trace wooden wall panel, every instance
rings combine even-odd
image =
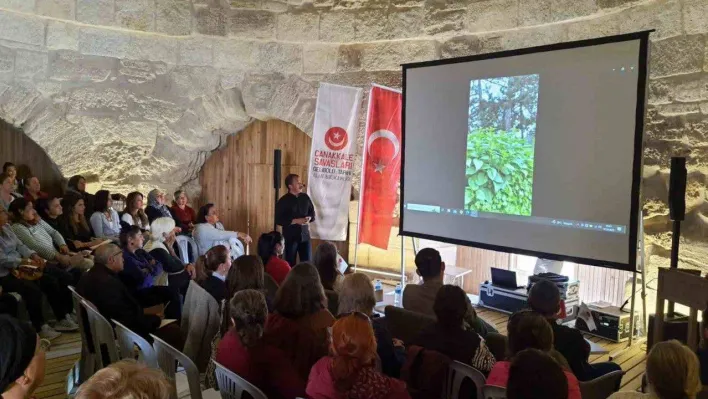
[[[43,149],[20,130],[0,119],[0,166],[6,162],[12,162],[18,166],[18,178],[26,179],[31,175],[36,175],[40,180],[42,191],[48,192],[49,194],[58,195],[62,194],[65,182],[61,173]]]
[[[298,174],[306,183],[311,143],[311,138],[291,124],[281,121],[274,120],[266,122],[255,121],[243,131],[228,138],[226,147],[213,153],[204,165],[200,177],[202,192],[201,204],[212,202],[219,208],[221,220],[228,229],[248,232],[255,241],[262,234],[272,230],[274,222],[274,211],[275,195],[272,178],[273,170],[273,151],[278,148],[282,150],[281,197],[287,191],[282,181],[288,173]],[[335,243],[346,258],[347,243],[340,244]],[[251,254],[256,250],[252,246]],[[312,246],[318,245],[316,240]]]
[[[463,289],[467,292],[472,294],[479,295],[479,290],[480,284],[487,280],[491,280],[491,267],[499,268],[508,270],[511,266],[512,258],[511,254],[469,247],[457,246],[457,262],[456,267],[473,270],[465,276]]]

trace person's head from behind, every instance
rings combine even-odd
[[[338,314],[344,314],[354,312],[360,312],[368,315],[372,314],[376,303],[373,284],[368,276],[362,273],[353,273],[344,277],[338,293],[339,295],[339,303]]]
[[[542,279],[534,284],[529,292],[528,300],[529,306],[531,309],[549,319],[554,318],[559,314],[561,302],[560,292],[556,284],[546,279]]]
[[[7,391],[7,398],[20,398],[29,397],[38,386],[43,382],[45,373],[45,355],[39,343],[39,338],[32,326],[7,315],[0,315],[0,364],[0,395]]]
[[[547,320],[541,315],[535,312],[528,310],[523,310],[513,314],[510,318],[507,325],[508,339],[508,347],[509,355],[512,356],[523,350],[530,348],[548,352],[553,348],[553,331],[551,326]]]
[[[316,249],[313,258],[313,262],[318,271],[322,283],[325,288],[330,290],[334,289],[334,285],[338,275],[337,260],[338,256],[337,248],[331,242],[322,242]]]
[[[9,210],[15,223],[18,223],[26,225],[36,225],[40,220],[36,211],[33,206],[32,202],[28,201],[25,198],[21,197],[14,200],[10,205]]]
[[[141,230],[138,226],[133,225],[121,231],[119,239],[122,247],[133,253],[138,249],[142,248],[144,243],[144,237]]]
[[[107,244],[106,245],[102,245],[96,248],[94,255],[94,262],[97,264],[104,265],[113,272],[117,273],[123,270],[124,264],[123,252],[116,244]]]
[[[5,164],[4,162],[2,173],[8,175],[11,179],[15,180],[17,175],[17,168],[15,164],[11,162],[6,162]]]
[[[655,344],[649,353],[646,364],[646,371],[649,389],[661,399],[694,399],[702,388],[700,377],[700,366],[698,358],[694,352],[676,340],[672,340]]]
[[[534,349],[527,349],[520,352],[512,359],[509,371],[506,393],[507,399],[568,399],[568,385],[567,378],[560,365],[547,353]]]
[[[0,174],[0,190],[6,194],[10,194],[12,193],[14,189],[13,184],[14,186],[14,179],[9,175],[5,173],[1,173],[3,174]]]
[[[38,178],[39,177],[33,176],[27,180],[27,191],[33,195],[37,195],[40,192],[41,188],[40,182]]]
[[[48,198],[41,198],[36,201],[36,205],[37,211],[39,215],[42,219],[55,219],[62,215],[63,211],[61,201],[58,197],[51,196]]]
[[[161,217],[154,220],[150,225],[150,233],[151,241],[160,242],[165,242],[167,239],[175,234],[174,231],[176,224],[174,219],[169,217]]]
[[[95,195],[95,211],[100,212],[107,212],[112,206],[112,201],[109,190],[98,190]]]
[[[284,239],[282,234],[277,231],[271,231],[271,232],[262,234],[258,240],[258,255],[264,264],[267,264],[268,260],[273,256],[279,256],[283,254],[284,248]]]
[[[83,176],[79,175],[73,175],[69,180],[67,184],[67,187],[72,190],[82,193],[84,193],[86,188],[86,180]]]
[[[75,396],[76,399],[169,399],[172,388],[165,375],[159,370],[150,368],[146,365],[132,360],[122,360],[100,370],[80,386]]]
[[[333,359],[331,371],[336,387],[339,391],[347,391],[355,381],[359,370],[365,367],[374,367],[377,356],[377,343],[369,317],[362,313],[356,312],[339,318],[333,325],[331,338],[330,353]]]
[[[206,254],[199,257],[196,263],[197,281],[202,282],[215,273],[225,277],[228,273],[232,265],[229,249],[223,245],[217,245],[208,250]]]
[[[242,290],[249,289],[260,290],[264,289],[264,267],[259,257],[252,255],[244,255],[239,257],[234,261],[234,265],[229,269],[227,277],[227,285],[231,294],[232,295]]]
[[[185,191],[183,190],[176,190],[174,194],[174,202],[178,207],[183,208],[188,204],[188,198]]]
[[[460,287],[452,285],[445,285],[438,290],[433,307],[439,325],[445,329],[450,330],[458,330],[463,328],[463,321],[468,309],[467,302],[467,297],[465,293]]]
[[[418,252],[415,258],[416,269],[416,273],[425,280],[442,277],[445,269],[445,265],[441,258],[440,253],[436,250],[432,248],[424,248]]]
[[[304,186],[300,180],[300,176],[295,174],[288,174],[285,179],[285,185],[289,193],[296,195],[300,194],[303,190]]]
[[[311,263],[300,263],[291,269],[287,276],[278,290],[273,304],[275,311],[287,318],[296,319],[306,315],[313,314],[321,310],[326,308],[327,302],[317,269]]]
[[[218,211],[216,207],[213,203],[209,203],[205,205],[201,206],[197,215],[197,223],[208,223],[214,225],[219,222]]]
[[[242,345],[248,348],[253,346],[260,340],[263,335],[268,311],[265,296],[260,290],[247,289],[236,292],[229,302],[229,313],[231,322],[241,341]]]

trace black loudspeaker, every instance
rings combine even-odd
[[[674,221],[683,221],[685,217],[685,211],[686,205],[685,200],[685,196],[687,181],[686,157],[672,157],[671,162],[671,167],[669,191],[669,199],[668,199],[670,214],[670,219]]]
[[[274,189],[280,189],[281,185],[281,169],[282,151],[279,149],[274,149],[274,160],[273,179]]]

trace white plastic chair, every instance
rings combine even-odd
[[[177,363],[181,364],[185,370],[191,399],[220,398],[219,393],[212,388],[202,392],[200,382],[200,374],[196,366],[192,360],[183,353],[156,336],[151,334],[153,341],[153,345],[156,355],[157,363],[159,367],[166,375],[172,384],[173,388],[171,399],[177,399],[181,392],[177,392],[176,371]]]
[[[115,331],[119,348],[119,351],[122,359],[131,359],[135,360],[134,354],[135,355],[134,349],[136,346],[140,349],[141,360],[151,368],[158,368],[157,358],[155,351],[150,343],[142,337],[115,320],[112,320],[115,326]]]
[[[75,366],[74,373],[73,385],[77,386],[81,384],[96,372],[97,361],[95,347],[92,340],[90,329],[88,323],[88,316],[86,311],[81,307],[81,301],[85,299],[79,294],[78,294],[73,286],[67,286],[71,292],[74,310],[77,316],[77,320],[81,337],[82,346],[81,357]]]
[[[107,319],[101,315],[97,308],[85,298],[80,303],[87,313],[92,340],[95,346],[97,355],[97,364],[99,369],[107,366],[120,360],[115,340],[113,328]]]
[[[476,398],[482,398],[482,388],[484,387],[486,380],[485,376],[479,371],[468,365],[458,361],[454,361],[450,363],[447,377],[445,398],[450,399],[459,399],[461,386],[465,379],[470,378],[475,385],[477,394]]]
[[[506,399],[506,388],[497,386],[490,385],[486,385],[482,388],[483,396],[480,398],[487,399]]]
[[[194,239],[191,237],[183,235],[176,236],[177,249],[179,257],[185,264],[193,263],[199,255],[198,247]],[[191,251],[195,259],[191,260],[189,256],[189,248],[191,248]]]
[[[217,362],[214,362],[216,367],[215,371],[216,375],[217,383],[223,399],[241,399],[244,392],[248,393],[253,399],[269,399],[261,390],[244,379],[226,368]]]

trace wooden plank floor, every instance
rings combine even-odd
[[[37,399],[53,399],[66,398],[66,382],[68,373],[80,356],[80,333],[64,333],[62,336],[53,341],[50,349],[47,353],[46,377],[44,382],[35,393]],[[637,390],[641,384],[641,379],[646,367],[645,361],[646,357],[644,344],[635,344],[629,349],[616,356],[613,360],[620,365],[626,373],[622,381],[622,390]],[[478,315],[486,321],[495,326],[500,333],[505,334],[509,315],[483,308],[477,308]],[[608,361],[610,355],[625,347],[627,343],[616,343],[600,338],[588,335],[587,338],[609,350],[611,354],[601,355],[594,355],[590,357],[591,362],[601,362]]]
[[[646,346],[643,342],[635,345],[617,355],[611,360],[620,365],[625,373],[621,386],[621,391],[634,391],[640,388],[641,384],[641,380],[645,370],[646,364]],[[626,347],[626,342],[622,343],[617,343],[601,338],[589,335],[585,337],[609,350],[609,353],[604,355],[591,355],[590,360],[591,363],[605,362],[610,360],[610,355],[614,355],[622,349]],[[501,333],[506,335],[506,329],[509,315],[504,314],[493,310],[477,307],[477,314],[484,320],[492,325]]]

